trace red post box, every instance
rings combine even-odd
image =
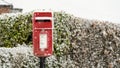
[[[46,57],[52,55],[53,51],[53,19],[52,14],[53,16],[52,12],[34,12],[32,21],[33,23],[33,47],[34,55],[38,57]]]

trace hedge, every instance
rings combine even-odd
[[[63,12],[54,12],[54,28],[55,26],[54,33],[54,56],[52,56],[50,64],[52,65],[47,67],[60,68],[120,68],[120,26],[119,24],[115,24],[105,21],[89,20],[76,17],[73,16],[65,13]],[[31,13],[29,16],[29,14],[27,15],[18,15],[18,17],[11,17],[11,18],[18,19],[19,21],[19,16],[21,21],[25,21],[23,22],[22,23],[27,26],[23,26],[24,29],[22,30],[19,28],[21,24],[16,23],[18,25],[15,27],[10,27],[13,28],[10,32],[9,29],[11,28],[6,28],[6,26],[13,26],[14,23],[15,25],[15,22],[11,22],[11,24],[10,24],[5,21],[10,20],[9,17],[3,21],[3,18],[2,21],[3,22],[1,26],[1,27],[5,26],[4,28],[1,28],[1,31],[5,29],[6,29],[5,31],[1,32],[1,41],[2,45],[1,46],[13,47],[16,46],[17,43],[23,43],[28,44],[32,41],[28,38],[31,38],[31,31],[32,33],[31,26]],[[11,36],[10,36],[6,33],[11,33]],[[4,40],[8,40],[6,44]],[[21,20],[22,19],[28,19],[26,20]],[[29,18],[26,18],[27,16]],[[13,36],[17,35],[16,36],[16,37]],[[49,63],[46,64],[49,65]],[[27,33],[22,33],[25,32]],[[25,18],[23,18],[24,16]],[[16,33],[15,31],[16,29]],[[28,23],[30,24],[27,24]],[[11,45],[8,45],[9,44]]]
[[[4,15],[0,17],[0,47],[13,47],[19,43],[20,44],[27,43],[25,44],[30,44],[32,40],[32,35],[31,37],[32,33],[32,23],[31,19],[32,15],[29,13],[27,14],[23,14],[9,15]]]

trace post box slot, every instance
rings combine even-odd
[[[44,20],[40,19],[39,20],[35,20],[35,22],[51,22],[51,20],[47,19],[42,19]]]

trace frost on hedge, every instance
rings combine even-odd
[[[4,47],[0,48],[0,68],[37,68],[38,66],[38,62],[39,64],[37,57],[34,57],[32,53],[32,48],[30,47],[24,46],[20,46],[18,47],[10,48],[6,48]]]
[[[18,47],[9,48],[1,47],[0,50],[0,68],[39,68],[39,58],[34,56],[33,53],[33,52],[32,48],[27,46],[28,45],[17,45]],[[54,55],[49,57],[46,59],[46,67],[48,68],[52,68],[50,67],[54,68],[55,67],[56,68],[63,67],[67,66],[65,67],[71,67],[72,66],[73,68],[72,60],[71,62],[70,57],[67,57],[63,56],[59,58],[59,62],[58,60]],[[69,60],[66,60],[67,59]]]
[[[103,21],[89,20],[76,17],[73,16],[65,13],[63,12],[54,12],[54,28],[55,26],[54,33],[54,55],[50,57],[47,58],[47,60],[46,64],[48,68],[85,68],[120,68],[120,25],[114,24],[109,22]],[[31,21],[31,17],[30,17],[26,19],[29,21]],[[28,32],[27,34],[25,32],[25,35],[32,35]],[[31,33],[31,26],[30,28],[28,27]],[[29,60],[24,59],[25,61],[25,62]],[[35,58],[33,55],[31,58]],[[31,16],[31,13],[30,15],[27,16]],[[38,58],[34,59],[37,60],[37,59]],[[20,36],[22,37],[21,34]],[[27,41],[28,42],[31,40]],[[31,51],[30,53],[32,54]],[[25,57],[27,56],[22,56]],[[32,63],[31,60],[30,62]],[[9,39],[8,37],[7,39]],[[36,60],[35,62],[37,62]],[[27,63],[29,63],[28,61]],[[29,66],[27,67],[29,68]],[[6,39],[6,36],[5,37]]]

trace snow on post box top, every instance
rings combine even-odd
[[[33,19],[34,24],[33,22],[34,26],[34,28],[38,29],[37,28],[41,29],[45,28],[49,29],[50,27],[50,30],[53,26],[52,19],[52,12],[34,12],[34,18],[33,16],[34,21]]]

